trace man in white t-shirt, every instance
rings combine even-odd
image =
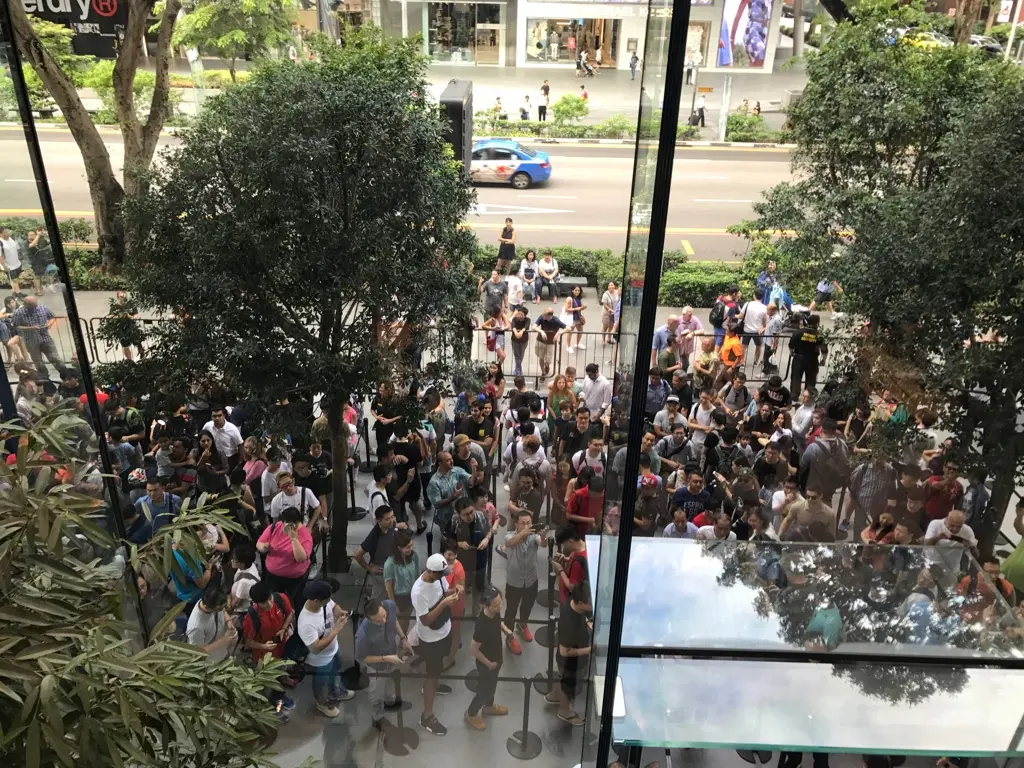
[[[754,293],[754,298],[746,304],[741,313],[743,324],[742,343],[745,355],[749,343],[753,341],[755,348],[754,365],[756,366],[761,356],[763,336],[767,322],[767,307],[763,302],[764,292],[763,288],[755,288]]]
[[[735,541],[737,538],[736,533],[731,530],[731,516],[721,513],[715,517],[713,525],[705,525],[699,527],[695,539],[712,541],[717,540],[722,540]]]
[[[392,474],[392,465],[378,464],[373,467],[373,481],[366,488],[367,508],[372,516],[379,507],[392,507],[386,490]]]
[[[11,238],[11,231],[6,228],[0,228],[0,269],[6,271],[12,283],[20,274],[22,270],[22,264],[20,260],[20,249],[18,243]]]
[[[696,447],[703,447],[705,441],[712,424],[712,418],[715,408],[713,400],[715,394],[713,390],[708,389],[700,392],[699,401],[692,406],[689,416],[688,428],[690,429],[690,440]]]
[[[205,588],[202,597],[193,609],[188,619],[186,633],[188,643],[199,648],[210,656],[213,661],[219,661],[225,658],[237,637],[237,631],[225,610],[227,601],[225,594],[219,585],[211,584]]]
[[[579,451],[571,457],[571,465],[575,474],[579,474],[584,466],[589,466],[596,476],[604,477],[607,460],[604,453],[604,441],[602,433],[598,430],[594,430],[589,437],[587,448]]]
[[[944,519],[932,520],[929,524],[924,537],[924,545],[935,548],[930,552],[930,560],[943,566],[945,572],[939,580],[943,586],[950,587],[959,581],[964,550],[969,550],[977,556],[977,539],[971,527],[965,523],[964,511],[952,510]]]
[[[212,410],[212,418],[204,425],[203,430],[211,433],[218,451],[231,469],[237,465],[239,460],[238,452],[244,441],[238,427],[226,420],[226,411],[219,407]]]
[[[523,294],[523,285],[522,280],[514,273],[504,277],[508,291],[508,304],[510,308],[523,304],[524,297]]]
[[[451,687],[439,684],[437,678],[443,671],[444,660],[449,651],[451,627],[451,609],[459,600],[464,592],[461,585],[449,590],[447,579],[451,569],[443,554],[435,553],[426,560],[426,569],[413,585],[410,596],[416,620],[414,629],[418,642],[416,653],[424,661],[426,678],[423,685],[424,707],[420,722],[421,727],[435,735],[443,736],[448,732],[432,712],[436,693],[451,693]]]
[[[312,683],[318,712],[332,719],[340,714],[338,703],[352,699],[355,693],[346,689],[341,680],[341,665],[338,657],[339,647],[337,635],[348,622],[350,615],[332,600],[332,587],[325,581],[317,580],[308,583],[303,592],[305,602],[297,620],[297,633],[309,651],[305,663],[314,669]]]
[[[278,521],[284,509],[292,507],[299,510],[304,524],[312,531],[316,523],[322,516],[326,519],[320,500],[314,492],[308,487],[298,487],[293,476],[287,472],[280,472],[277,478],[279,492],[272,500],[269,513],[272,521]]]
[[[261,493],[264,503],[264,509],[269,509],[272,499],[279,491],[277,484],[277,476],[283,472],[291,472],[290,462],[281,458],[279,451],[273,447],[267,450],[266,458],[268,464],[267,469],[261,474]]]

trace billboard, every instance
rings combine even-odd
[[[128,13],[128,0],[21,0],[26,13],[41,19],[67,26],[74,31],[73,49],[75,53],[103,58],[115,58],[117,49],[123,37]]]
[[[768,42],[768,34],[772,8],[772,0],[724,0],[719,43],[716,63],[718,67],[745,68],[763,68]]]

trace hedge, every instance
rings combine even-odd
[[[700,307],[711,307],[719,296],[724,293],[728,285],[737,284],[748,294],[751,289],[749,283],[743,279],[740,270],[719,262],[701,261],[681,264],[662,275],[659,297],[659,305],[675,307],[689,306]]]
[[[636,119],[625,115],[614,115],[599,123],[593,124],[559,124],[549,121],[493,120],[488,114],[481,115],[474,116],[474,132],[476,136],[487,136],[531,139],[551,138],[592,139],[610,138],[635,139],[637,123]],[[677,126],[677,140],[694,140],[700,138],[700,128],[687,125],[685,121]],[[645,121],[644,126],[644,138],[657,138],[651,121]]]

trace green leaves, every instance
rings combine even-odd
[[[208,54],[214,54],[231,61],[231,74],[234,81],[234,60],[243,57],[255,58],[265,56],[270,49],[291,43],[291,30],[296,18],[292,8],[279,0],[196,0],[175,25],[173,40],[174,44],[198,49]]]

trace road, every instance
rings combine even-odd
[[[571,245],[584,248],[625,249],[634,156],[633,147],[610,145],[548,146],[553,172],[550,183],[523,191],[503,186],[478,187],[478,208],[468,220],[483,242],[495,242],[506,216],[513,218],[521,246]],[[771,185],[790,178],[790,154],[785,149],[677,148],[675,159],[666,248],[684,250],[695,260],[737,261],[746,243],[724,230],[752,213],[751,204]],[[40,132],[44,159],[55,205],[61,217],[93,215],[79,150],[66,130],[45,129]],[[0,170],[0,215],[38,215],[39,205],[19,129],[0,127],[0,156],[5,158]],[[103,132],[115,167],[124,163],[120,135],[115,131]],[[163,143],[173,145],[173,137]]]

